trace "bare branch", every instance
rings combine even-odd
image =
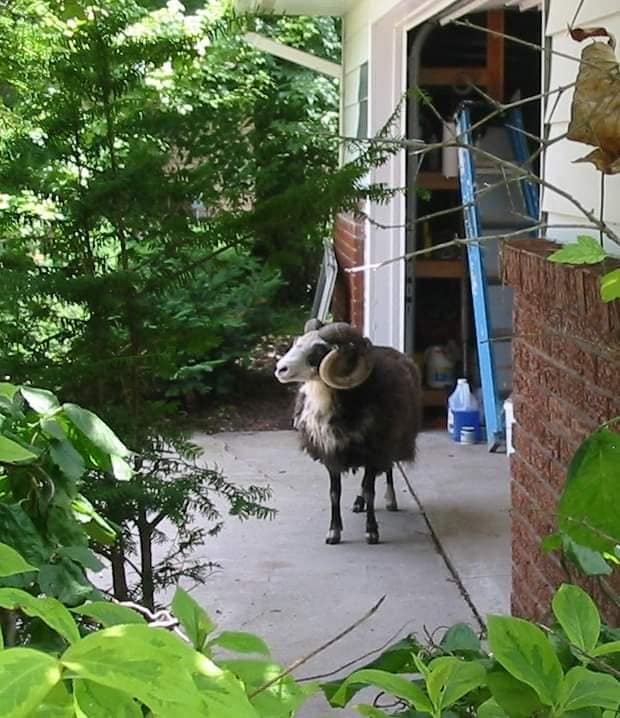
[[[357,628],[374,614],[380,607],[386,598],[385,594],[374,606],[359,619],[352,624],[347,628],[305,656],[295,661],[287,668],[275,677],[264,684],[254,691],[248,696],[250,700],[273,685],[305,663],[337,642]]]

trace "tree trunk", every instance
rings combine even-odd
[[[119,539],[112,547],[110,559],[112,568],[113,590],[115,598],[120,601],[128,601],[130,598],[125,569],[125,561],[123,549]]]
[[[15,646],[17,630],[17,612],[10,610],[0,609],[0,626],[2,629],[2,633],[4,640],[4,645],[8,648]]]
[[[137,523],[139,535],[140,545],[141,575],[142,605],[154,611],[154,594],[155,590],[153,572],[152,539],[153,527],[149,524],[145,509],[140,509]]]

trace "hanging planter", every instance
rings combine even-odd
[[[569,139],[593,146],[597,148],[577,162],[591,162],[601,171],[607,174],[620,174],[620,66],[615,55],[615,38],[605,28],[571,29],[571,37],[578,42],[594,37],[609,37],[608,43],[594,42],[584,48],[581,54],[581,62],[571,108],[571,118],[567,135]]]

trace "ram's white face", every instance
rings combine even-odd
[[[277,362],[275,373],[276,378],[282,383],[300,382],[319,379],[318,368],[322,360],[332,349],[331,345],[319,337],[318,331],[310,331],[295,340],[288,352]]]

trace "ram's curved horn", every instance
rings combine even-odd
[[[304,333],[309,333],[307,332],[313,331],[320,330],[324,325],[320,320],[316,318],[312,318],[305,323],[304,329]]]
[[[338,389],[350,389],[360,385],[368,378],[372,370],[373,366],[370,350],[371,346],[370,342],[349,325],[345,323],[334,323],[319,329],[319,337],[336,346],[322,361],[319,368],[319,374],[321,378],[328,386]]]

